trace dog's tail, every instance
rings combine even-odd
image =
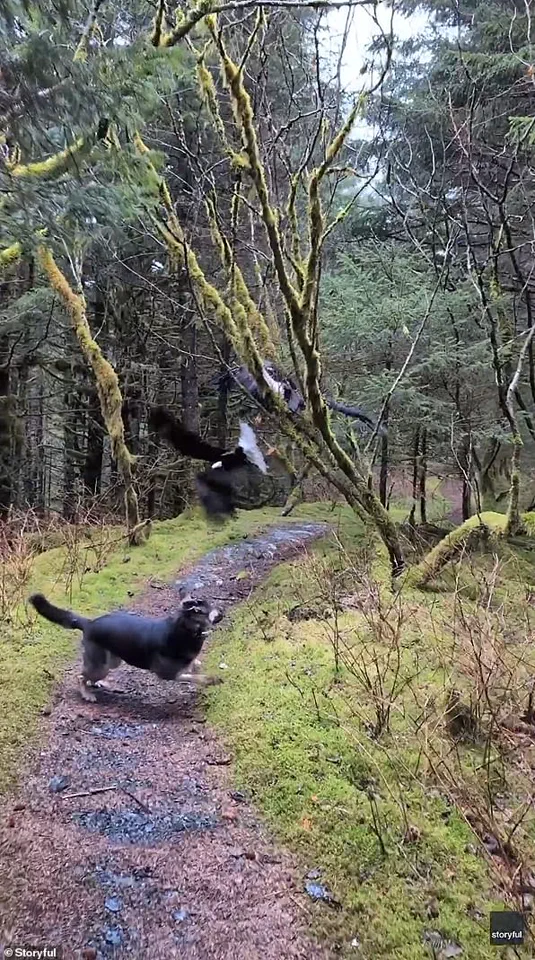
[[[65,610],[55,606],[46,599],[44,595],[40,594],[34,594],[29,598],[29,602],[33,605],[37,612],[46,619],[67,629],[78,629],[83,630],[90,620],[69,610]]]

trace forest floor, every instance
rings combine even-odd
[[[112,675],[113,689],[98,691],[98,704],[81,703],[77,694],[78,663],[69,670],[54,696],[40,752],[29,765],[21,789],[12,794],[2,811],[0,840],[1,852],[3,946],[62,945],[64,960],[82,957],[185,958],[189,960],[329,957],[306,930],[307,909],[302,881],[292,857],[273,844],[244,794],[233,791],[228,766],[230,759],[206,723],[201,694],[187,683],[168,685],[143,672],[122,667]],[[214,599],[223,611],[247,597],[270,568],[328,530],[327,523],[298,523],[269,528],[267,533],[214,550],[170,586],[154,582],[128,607],[147,614],[164,615],[176,608],[180,588]]]
[[[323,503],[302,505],[285,521],[272,509],[244,513],[223,529],[210,528],[197,513],[156,525],[150,540],[135,552],[108,542],[68,545],[38,557],[25,591],[41,589],[61,604],[94,613],[123,606],[160,614],[176,606],[178,585],[214,600],[227,613],[206,647],[204,671],[225,681],[198,694],[186,684],[167,685],[125,667],[112,675],[115,692],[102,691],[95,705],[78,700],[72,633],[24,616],[23,605],[0,637],[0,784],[6,792],[0,822],[1,944],[61,943],[65,960],[121,957],[231,960],[342,957],[351,960],[489,960],[497,954],[489,938],[489,912],[507,907],[531,911],[535,902],[535,726],[521,720],[535,671],[535,634],[531,615],[535,584],[534,554],[504,547],[460,559],[426,593],[409,587],[392,596],[385,553],[348,508]],[[444,704],[452,684],[473,707],[475,735],[461,741],[449,733]],[[523,951],[502,951],[504,957],[532,956],[529,943]],[[446,511],[441,489],[434,508],[438,518]],[[391,513],[402,522],[407,510],[396,508]],[[507,709],[509,723],[496,725]]]

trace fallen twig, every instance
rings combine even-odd
[[[70,799],[93,795],[114,790],[121,789],[118,783],[110,786],[91,788],[87,790],[69,794],[62,794],[61,797],[63,799]]]
[[[117,790],[122,792],[135,802],[146,812],[150,814],[151,812],[149,807],[132,793],[120,784],[114,784],[106,786],[93,788],[88,790],[62,795],[62,799],[73,799]]]

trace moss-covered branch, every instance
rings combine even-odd
[[[16,262],[21,258],[22,252],[22,245],[18,242],[16,242],[0,251],[0,268],[7,267]]]
[[[232,298],[238,309],[236,314],[238,319],[241,333],[246,342],[253,333],[258,337],[260,350],[264,356],[275,356],[275,350],[271,337],[270,331],[265,318],[252,298],[242,272],[235,260],[230,242],[224,235],[218,222],[216,209],[212,200],[208,199],[206,205],[213,239],[226,272]]]
[[[166,48],[173,47],[186,37],[199,22],[210,13],[213,7],[213,0],[200,0],[185,15],[181,10],[177,10],[175,27],[167,32],[163,32],[163,24],[165,5],[159,0],[159,4],[151,38],[151,42],[155,46]]]
[[[16,180],[34,180],[44,181],[53,180],[72,170],[77,170],[81,161],[89,154],[94,145],[96,140],[102,140],[106,137],[109,125],[108,120],[104,119],[100,122],[96,135],[92,137],[79,137],[72,145],[44,160],[32,162],[25,164],[19,162],[9,167],[9,174]]]
[[[100,347],[92,336],[87,318],[85,296],[80,292],[75,292],[58,266],[49,248],[43,245],[38,248],[38,260],[51,286],[61,299],[71,320],[74,331],[84,356],[94,373],[102,413],[111,442],[113,455],[124,484],[126,517],[131,542],[139,542],[142,538],[141,534],[146,531],[140,522],[138,501],[133,478],[133,458],[128,449],[125,440],[122,410],[123,401],[116,372],[104,356]]]
[[[287,272],[277,215],[271,203],[265,170],[261,159],[250,96],[244,86],[242,72],[230,57],[217,30],[215,17],[207,17],[207,25],[219,51],[223,73],[230,92],[233,112],[249,162],[248,171],[255,187],[281,293],[285,302],[294,335],[305,361],[307,398],[310,404],[313,421],[333,459],[346,478],[344,495],[352,505],[358,504],[360,511],[366,513],[376,526],[388,550],[394,575],[398,575],[404,567],[404,560],[396,527],[385,509],[356,470],[355,465],[337,441],[330,427],[329,414],[321,392],[321,368],[320,357],[310,327],[310,318],[315,306],[315,290],[317,282],[323,225],[319,192],[322,179],[341,149],[354,121],[360,104],[356,104],[345,123],[326,151],[325,158],[312,175],[309,189],[310,203],[310,247],[304,286],[301,292],[292,285]],[[320,461],[312,461],[323,474]]]
[[[471,517],[441,540],[434,549],[430,551],[422,561],[411,569],[407,575],[407,582],[414,586],[423,587],[440,574],[447,564],[463,553],[472,549],[479,543],[487,540],[492,536],[503,536],[506,532],[506,519],[503,515],[489,512]]]
[[[23,164],[19,163],[10,168],[10,175],[16,179],[27,179],[50,180],[58,177],[76,167],[79,161],[91,149],[91,143],[81,136],[72,145],[44,160]]]
[[[506,531],[509,536],[524,532],[525,528],[520,515],[519,499],[520,487],[520,460],[523,443],[515,411],[515,399],[524,361],[535,334],[535,329],[533,325],[526,336],[519,355],[515,372],[510,382],[506,396],[506,407],[508,411],[512,435],[513,449],[511,468],[511,479],[507,517],[507,524]]]
[[[98,13],[105,0],[93,0],[93,4],[88,15],[82,34],[76,48],[73,58],[73,62],[83,62],[87,59],[89,42],[96,28]]]

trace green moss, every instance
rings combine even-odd
[[[486,512],[471,517],[444,537],[436,547],[428,553],[421,563],[414,567],[408,572],[407,580],[410,584],[423,586],[440,573],[447,563],[465,549],[478,542],[484,537],[495,535],[501,536],[506,532],[507,519],[504,515],[496,513]]]
[[[373,714],[373,703],[344,665],[335,679],[331,633],[334,620],[289,621],[286,614],[300,602],[315,603],[322,592],[321,569],[339,569],[349,591],[353,578],[336,544],[323,542],[306,558],[277,568],[255,595],[254,602],[238,608],[228,629],[218,633],[208,658],[209,669],[226,660],[225,684],[208,692],[208,718],[222,732],[235,758],[235,785],[249,791],[279,838],[299,853],[304,877],[311,868],[321,869],[321,879],[343,903],[343,912],[311,904],[311,918],[319,933],[340,945],[340,956],[355,956],[352,940],[360,941],[362,958],[395,958],[413,960],[430,956],[422,940],[425,930],[435,930],[460,943],[471,960],[495,957],[488,938],[488,910],[504,908],[493,887],[485,859],[474,852],[474,837],[463,818],[445,800],[420,756],[424,728],[417,724],[414,700],[408,690],[397,700],[390,731],[375,741],[366,731],[365,723]],[[402,674],[422,658],[428,661],[417,682],[424,700],[444,688],[443,659],[440,650],[424,649],[418,624],[428,615],[424,600],[414,629],[408,626],[403,635]],[[338,615],[345,648],[365,657],[366,619],[354,609]],[[345,550],[362,549],[362,527],[346,507],[329,514],[337,522]],[[306,505],[296,510],[295,516],[329,517],[328,506]],[[383,846],[379,843],[369,796],[371,790]],[[416,829],[417,842],[406,842],[407,824]],[[439,916],[431,919],[427,910],[432,900],[438,905]],[[473,920],[474,906],[484,914],[484,921]],[[438,761],[442,733],[435,735]],[[362,583],[353,581],[353,592],[365,589]],[[444,617],[451,615],[444,600]],[[407,600],[413,606],[416,591]]]
[[[50,550],[37,557],[26,595],[39,590],[64,605],[70,605],[86,613],[96,615],[126,603],[132,591],[141,589],[148,578],[155,577],[165,580],[176,570],[186,566],[208,551],[226,542],[262,528],[278,516],[278,510],[267,509],[241,514],[238,519],[220,528],[208,526],[200,512],[190,511],[176,520],[154,524],[152,538],[141,546],[131,549],[126,545],[125,531],[118,528],[115,547],[99,548],[98,543],[81,539],[77,546],[76,571],[65,547]],[[0,683],[0,789],[4,789],[14,780],[20,759],[37,724],[39,713],[48,701],[52,689],[67,663],[75,656],[78,634],[62,630],[37,617],[22,603],[14,614],[11,624],[3,624],[0,639],[0,657],[2,664]],[[113,539],[114,530],[105,533],[106,541]],[[76,576],[79,570],[82,578],[81,586]],[[105,534],[93,534],[96,541]]]

